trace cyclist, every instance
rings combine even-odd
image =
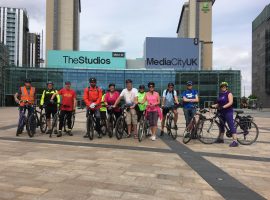
[[[200,102],[199,101],[198,93],[197,91],[193,89],[193,83],[192,81],[188,81],[186,85],[187,85],[187,89],[183,92],[182,93],[183,105],[183,109],[186,123],[186,127],[187,127],[192,119],[196,113],[196,103]]]
[[[44,90],[40,101],[40,109],[43,109],[43,106],[45,106],[46,119],[48,128],[47,134],[50,134],[52,130],[51,123],[51,116],[54,117],[54,116],[57,112],[57,107],[59,106],[60,102],[60,97],[57,93],[57,90],[54,89],[54,84],[52,81],[48,81],[47,84],[47,89]],[[56,96],[53,100],[53,104],[51,101],[51,97],[55,94],[56,94]]]
[[[68,128],[67,133],[69,136],[73,136],[73,134],[71,132],[71,121],[72,113],[75,112],[76,108],[76,102],[77,104],[76,97],[76,93],[75,91],[71,89],[71,83],[70,81],[66,81],[65,83],[65,87],[59,91],[51,97],[51,103],[54,103],[54,100],[57,94],[61,96],[62,98],[62,104],[60,110],[61,110],[59,118],[59,128],[58,132],[57,137],[62,137],[62,129],[64,124],[64,120],[66,116]]]
[[[138,91],[137,89],[132,87],[132,80],[128,79],[126,81],[126,88],[123,90],[122,91],[120,95],[116,101],[113,107],[115,108],[119,103],[122,97],[123,99],[124,97],[125,103],[128,106],[130,106],[130,110],[126,113],[126,122],[128,126],[128,137],[131,137],[131,132],[132,126],[133,124],[134,132],[134,138],[137,139],[137,116],[135,108],[138,102]]]
[[[101,131],[100,118],[101,120],[100,112],[102,97],[102,89],[96,86],[97,81],[96,78],[90,78],[89,81],[90,86],[84,89],[84,96],[83,98],[86,105],[90,113],[94,113],[96,121],[96,130],[98,133],[98,138],[101,138],[102,136]],[[84,135],[84,138],[88,138],[88,134]]]
[[[217,104],[213,105],[212,106],[212,107],[217,108],[221,115],[221,120],[222,118],[223,122],[228,124],[230,131],[233,137],[233,141],[230,145],[230,147],[235,147],[239,146],[237,139],[236,129],[234,125],[233,110],[233,97],[232,93],[228,90],[228,86],[229,86],[227,82],[222,82],[220,85],[220,91],[219,96],[217,102]],[[220,143],[224,143],[224,139],[225,127],[224,129],[225,124],[220,124],[220,132],[218,140],[215,142]]]
[[[114,83],[110,83],[109,86],[109,90],[105,95],[104,101],[107,106],[113,106],[120,95],[118,91],[115,90],[115,85]],[[113,109],[113,112],[115,116],[116,120],[120,117],[121,113],[121,111],[119,107],[117,107]]]
[[[174,119],[176,125],[178,120],[178,116],[177,107],[174,105],[179,105],[179,101],[178,100],[176,91],[174,89],[174,84],[172,83],[168,83],[168,87],[167,89],[163,91],[162,104],[162,112],[163,116],[161,124],[161,131],[160,135],[163,136],[164,134],[164,128],[165,124],[166,116],[170,109],[173,108],[173,111],[175,116]],[[176,128],[177,130],[177,125],[173,128]]]
[[[101,92],[103,93],[101,101],[101,105],[100,112],[101,119],[106,119],[107,117],[106,112],[107,114],[107,109],[105,101],[105,94],[106,96],[105,91]],[[100,88],[101,90],[103,89],[101,88]]]
[[[21,113],[24,112],[24,107],[27,105],[31,105],[35,104],[36,98],[36,91],[35,87],[32,87],[31,83],[31,79],[26,79],[24,82],[24,86],[20,87],[17,93],[15,93],[14,98],[16,103],[19,104],[19,116],[21,116]],[[25,108],[28,110],[28,118],[33,111],[34,111],[32,107],[30,106]],[[22,132],[18,130],[16,134],[16,136],[20,136],[18,135],[22,133]],[[20,122],[20,119],[19,120]]]
[[[146,115],[146,116],[149,121],[149,123],[152,135],[151,140],[154,141],[156,140],[156,136],[157,128],[158,117],[160,117],[161,120],[162,118],[162,116],[161,111],[159,106],[160,104],[160,97],[159,93],[155,91],[155,83],[153,82],[149,82],[148,85],[149,90],[146,94],[144,99],[142,103],[143,103],[147,102]]]
[[[145,98],[146,94],[145,90],[145,86],[144,85],[140,85],[139,87],[138,98],[138,105],[136,106],[137,110],[138,122],[139,122],[143,114],[146,109],[147,102],[143,103],[142,103]]]

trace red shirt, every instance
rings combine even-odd
[[[62,103],[61,110],[69,111],[73,111],[74,109],[74,99],[76,98],[76,94],[74,90],[70,89],[72,90],[68,90],[64,88],[62,89],[57,93],[62,96]]]
[[[102,95],[102,90],[100,88],[96,87],[94,88],[90,87],[89,89],[89,87],[84,89],[84,96],[83,98],[86,105],[88,107],[93,103],[95,103],[97,105],[96,109],[102,108],[101,107],[100,103],[101,105]]]

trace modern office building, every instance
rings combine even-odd
[[[213,41],[212,40],[212,8],[216,0],[190,0],[183,5],[178,25],[177,30],[177,36],[181,38],[192,38],[196,39],[200,42],[201,46],[201,70],[212,70]]]
[[[27,36],[27,62],[29,67],[40,67],[40,34],[32,33],[28,33]]]
[[[11,65],[19,66],[23,66],[27,64],[27,32],[29,31],[28,24],[28,17],[26,11],[23,9],[16,8],[0,7],[0,43],[4,43],[4,45],[7,45],[9,50],[9,60]]]
[[[125,86],[125,79],[132,79],[134,87],[138,88],[142,84],[147,85],[147,82],[154,81],[156,85],[156,90],[160,93],[167,88],[167,84],[171,82],[175,83],[175,88],[179,96],[182,91],[186,89],[186,82],[190,80],[194,81],[194,88],[199,91],[200,99],[200,107],[207,107],[212,103],[216,101],[219,90],[219,83],[223,81],[227,81],[231,87],[230,89],[234,95],[234,106],[237,107],[240,105],[241,91],[241,75],[240,71],[229,70],[227,71],[193,71],[159,70],[142,69],[138,70],[129,70],[125,69],[119,70],[97,69],[83,69],[61,68],[37,68],[35,69],[27,67],[29,68],[9,68],[5,69],[6,82],[5,87],[5,98],[7,106],[13,105],[13,96],[25,78],[32,78],[32,83],[37,89],[37,97],[39,99],[48,80],[53,81],[56,88],[59,89],[63,87],[65,81],[69,80],[72,84],[72,88],[77,91],[78,99],[82,101],[83,89],[88,86],[89,77],[96,77],[98,81],[97,84],[104,89],[108,88],[109,83],[115,83],[117,90],[122,90]]]
[[[79,50],[79,27],[80,23],[81,1],[79,0],[47,0],[46,3],[46,54],[50,50]]]
[[[258,96],[258,102],[261,103],[263,107],[270,107],[270,50],[270,5],[269,3],[259,15],[252,23],[252,94]]]
[[[2,43],[0,43],[0,106],[3,106],[5,103],[4,99],[5,77],[6,79],[5,73],[5,69],[9,64],[9,51],[7,47]]]

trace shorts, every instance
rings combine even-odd
[[[158,112],[156,111],[152,111],[154,112],[148,112],[147,114],[147,118],[149,122],[150,127],[158,126],[157,125],[158,119],[159,115],[158,117]]]
[[[51,119],[51,115],[53,118],[54,116],[57,112],[57,107],[46,107],[45,109],[46,117],[47,119]]]
[[[100,115],[101,119],[106,119],[107,117],[107,112],[105,111],[100,111]]]
[[[172,108],[174,107],[166,107],[162,109],[163,118],[164,120],[166,116],[169,112],[171,108]],[[177,108],[173,108],[175,109],[173,110],[177,110]]]
[[[126,113],[126,121],[127,125],[132,125],[130,124],[134,125],[137,125],[137,114],[135,109],[131,109],[127,112]]]

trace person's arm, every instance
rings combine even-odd
[[[74,91],[74,105],[73,110],[76,111],[77,104],[76,93]]]
[[[120,94],[115,103],[113,106],[113,107],[117,107],[117,106],[120,102],[121,99],[124,95],[124,89]]]
[[[17,93],[19,92],[15,93],[14,98],[15,102],[19,104],[20,102],[19,98],[18,100],[19,94]]]
[[[145,104],[147,100],[147,95],[145,95],[143,100],[142,100],[141,104]]]
[[[40,100],[40,106],[43,106],[44,105],[45,91],[44,89],[42,96]]]
[[[49,100],[53,100],[56,96],[57,95],[61,95],[61,89],[58,93],[58,91],[52,95],[51,99]]]
[[[59,107],[61,99],[60,98],[60,94],[59,96],[58,91],[56,91],[57,104]]]
[[[233,105],[233,96],[231,92],[230,94],[229,92],[228,97],[229,102],[225,105],[223,107],[224,109],[228,108]]]
[[[156,105],[156,106],[160,105],[160,95],[158,93],[158,101]]]
[[[164,90],[162,97],[162,107],[164,107],[166,99],[166,94]]]
[[[108,93],[106,93],[104,99],[104,103],[107,107],[108,106],[108,102],[107,104],[108,98]]]
[[[88,92],[88,88],[87,87],[84,91],[84,94],[83,99],[85,103],[85,104],[88,108],[90,105],[89,96]]]
[[[180,104],[179,103],[178,97],[176,91],[174,91],[174,99],[176,104]]]

